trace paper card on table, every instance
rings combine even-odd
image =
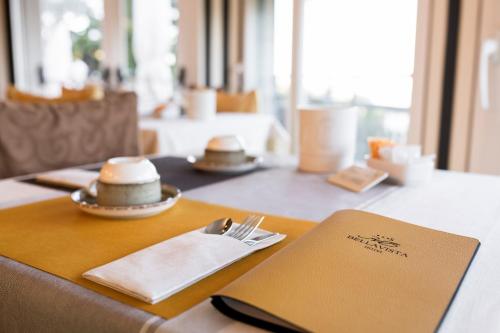
[[[381,182],[388,177],[388,173],[386,172],[367,167],[352,166],[333,175],[329,176],[328,181],[333,184],[345,188],[354,192],[363,192],[373,187]]]
[[[44,183],[52,185],[56,185],[73,189],[77,189],[87,187],[91,181],[99,177],[99,172],[72,168],[68,169],[57,170],[39,174],[36,177],[36,181],[40,183]]]

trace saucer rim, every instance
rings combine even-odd
[[[121,211],[144,210],[167,205],[173,202],[175,203],[182,195],[181,189],[169,184],[162,184],[161,186],[162,194],[166,193],[170,194],[170,196],[158,202],[146,204],[137,205],[119,206],[103,206],[96,203],[90,203],[78,199],[76,195],[81,196],[81,192],[85,192],[85,189],[79,189],[71,193],[70,197],[73,203],[78,206],[85,209],[101,210],[112,211]]]
[[[187,156],[187,161],[197,170],[208,172],[221,173],[241,173],[253,170],[262,164],[263,160],[262,156],[252,155],[245,155],[246,162],[238,164],[225,163],[209,162],[205,160],[203,155],[198,156],[194,155]],[[239,168],[241,169],[234,169]]]

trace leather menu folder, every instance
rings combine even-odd
[[[274,331],[343,332],[433,332],[438,329],[480,244],[478,240],[418,226],[362,211],[344,210],[334,214],[304,236],[271,257],[212,296],[212,303],[219,310],[232,318]]]

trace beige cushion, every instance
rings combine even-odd
[[[141,155],[150,155],[157,154],[159,153],[159,149],[158,134],[156,130],[148,129],[140,129],[140,138],[139,136],[140,143],[140,147]]]
[[[103,161],[113,156],[138,155],[138,124],[136,95],[132,93],[123,93],[111,92],[102,101],[73,102],[66,102],[54,104],[0,102],[0,179],[18,175]]]
[[[92,85],[88,85],[82,89],[74,89],[62,88],[62,94],[58,97],[50,98],[33,94],[19,90],[13,86],[8,87],[6,94],[8,100],[15,102],[36,103],[53,103],[76,102],[80,102],[92,100],[99,100],[103,98],[103,91],[100,87]]]
[[[223,91],[217,91],[217,112],[241,112],[254,113],[258,112],[258,100],[256,91],[251,91],[246,93],[242,93],[230,94]]]
[[[96,85],[87,85],[81,89],[71,89],[63,87],[62,90],[62,98],[68,101],[78,101],[97,100],[101,100],[104,96],[104,90],[100,87]]]

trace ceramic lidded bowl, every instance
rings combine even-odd
[[[147,159],[143,157],[117,157],[108,160],[101,169],[99,177],[97,181],[97,204],[101,206],[125,206],[149,204],[161,201],[161,188],[160,177],[154,165]]]
[[[243,141],[241,137],[234,135],[228,135],[226,136],[218,136],[211,139],[208,143],[205,150],[204,160],[209,163],[220,164],[236,165],[241,164],[246,162],[246,156]]]

